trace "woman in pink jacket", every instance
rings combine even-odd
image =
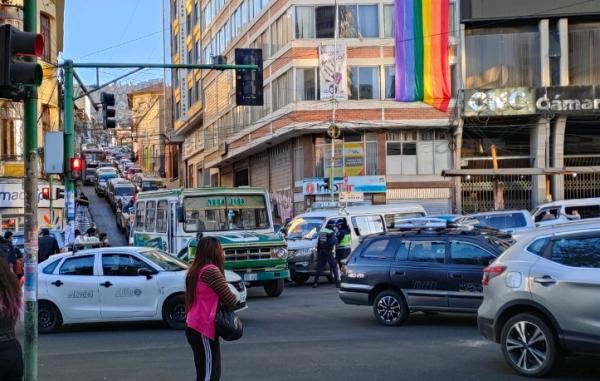
[[[213,237],[204,237],[199,240],[194,261],[190,267],[186,279],[186,337],[193,351],[197,377],[197,381],[219,381],[221,372],[220,350],[219,341],[215,334],[215,320],[217,309],[219,304],[229,308],[234,307],[238,300],[238,296],[231,292],[226,282],[224,274],[224,255],[223,250],[217,239]]]

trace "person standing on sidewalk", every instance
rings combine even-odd
[[[218,306],[220,305],[230,308],[234,307],[238,301],[238,296],[231,291],[226,282],[224,272],[224,252],[216,237],[203,237],[198,241],[196,255],[194,261],[190,267],[186,279],[186,291],[185,295],[186,305],[186,338],[193,351],[197,377],[196,381],[220,381],[221,370],[220,349],[219,339],[215,333],[215,320]]]
[[[42,231],[42,236],[38,240],[38,263],[42,262],[52,255],[60,252],[60,248],[57,241],[55,237],[50,235],[49,229],[43,227]]]
[[[317,243],[317,251],[318,261],[316,273],[314,279],[313,288],[317,288],[319,285],[319,279],[323,271],[326,264],[328,264],[336,283],[336,287],[340,287],[339,274],[338,269],[334,257],[334,252],[337,242],[337,238],[335,229],[335,225],[333,221],[329,221],[325,227],[320,230]]]
[[[16,338],[15,331],[15,327],[20,315],[22,302],[21,297],[21,288],[17,279],[10,269],[6,260],[0,258],[0,380],[7,381],[21,381],[23,377],[23,365],[22,350],[20,344]]]

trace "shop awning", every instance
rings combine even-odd
[[[451,177],[476,176],[508,176],[513,175],[517,176],[550,175],[560,175],[594,173],[600,173],[600,166],[586,166],[584,167],[547,168],[508,168],[490,169],[449,169],[442,171],[442,176]]]

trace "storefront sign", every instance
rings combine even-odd
[[[336,177],[334,180],[334,193],[338,193],[340,189],[344,189],[348,192],[371,193],[385,193],[387,190],[385,176],[348,176],[346,183],[342,177]],[[327,178],[308,178],[303,180],[303,195],[323,195],[330,194]]]
[[[358,192],[342,192],[340,195],[339,202],[343,203],[352,202],[363,202],[364,200],[364,193]]]
[[[473,90],[464,90],[463,115],[467,117],[533,115],[543,115],[547,113],[567,115],[578,115],[589,113],[600,113],[600,86],[553,86],[551,87],[529,88],[516,88],[496,89],[483,91]]]
[[[321,45],[319,47],[320,89],[320,97],[321,101],[334,99],[339,100],[348,100],[347,83],[347,66],[346,62],[347,57],[345,45]]]
[[[0,185],[0,208],[24,208],[24,201],[25,197],[22,184],[14,183],[5,183]],[[38,185],[38,207],[49,208],[49,201],[42,198],[42,188],[49,185]],[[65,204],[63,199],[53,200],[53,207],[58,208],[63,208]],[[55,189],[60,186],[54,186],[51,193],[53,196],[55,193]]]

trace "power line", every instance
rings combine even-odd
[[[107,47],[102,49],[85,54],[74,59],[77,60],[88,57],[94,55],[126,45],[135,42],[148,38],[157,34],[165,32],[164,31],[164,29],[163,29],[144,35],[138,37],[124,42]]]

